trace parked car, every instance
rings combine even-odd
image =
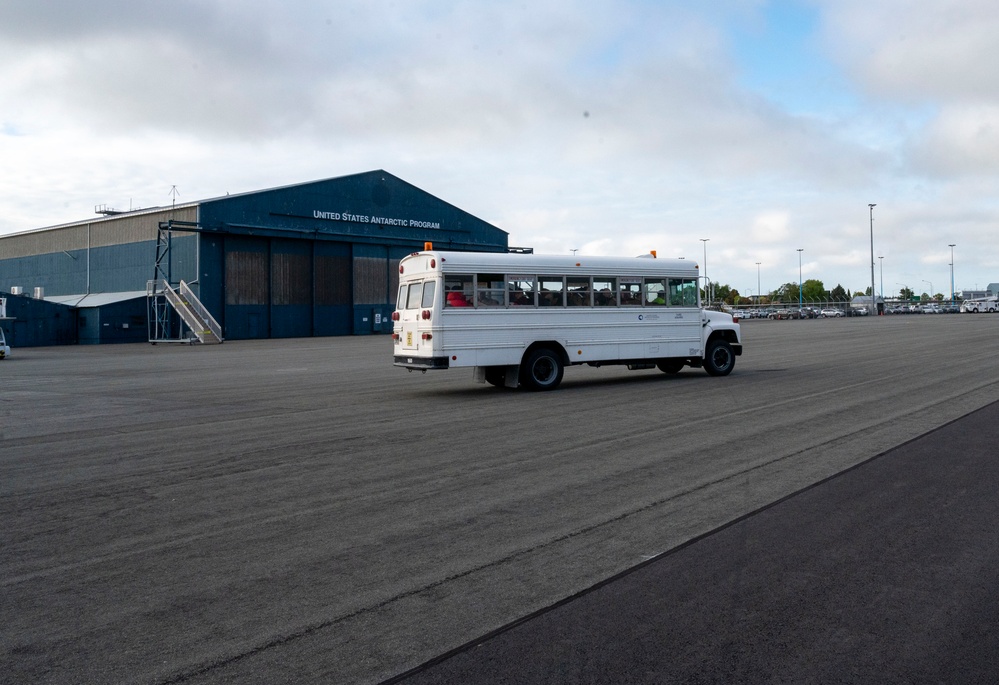
[[[821,317],[832,318],[843,317],[844,315],[843,311],[839,309],[833,308],[828,308],[821,310]]]

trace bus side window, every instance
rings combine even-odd
[[[567,306],[592,306],[590,277],[571,276],[566,278],[566,302]]]
[[[564,282],[562,277],[541,276],[539,280],[540,289],[538,301],[539,306],[564,306]]]
[[[511,275],[507,277],[508,302],[512,306],[534,306],[536,301],[535,295],[536,291],[534,276],[515,276]]]
[[[505,303],[506,284],[505,277],[500,274],[478,274],[476,293],[476,306],[482,306],[486,307],[495,306],[503,306]]]
[[[600,278],[593,278],[594,305],[599,306],[616,306],[618,302],[617,297],[618,296],[616,279]]]
[[[692,307],[697,305],[697,281],[694,279],[674,279],[669,279],[670,291],[670,304],[676,306]]]
[[[474,278],[470,275],[450,275],[445,278],[444,286],[445,288],[445,297],[444,301],[446,307],[469,307],[473,306],[472,297],[473,290],[472,286]]]
[[[661,306],[667,304],[666,294],[667,292],[667,280],[663,278],[645,278],[645,304],[648,306]]]
[[[424,308],[433,308],[435,303],[436,284],[436,280],[429,280],[424,282],[422,294],[421,307]]]
[[[641,288],[642,282],[641,278],[627,278],[623,277],[619,279],[619,301],[622,306],[639,306],[643,305]]]

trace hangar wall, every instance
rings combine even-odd
[[[0,237],[0,291],[10,292],[12,288],[22,287],[26,293],[33,293],[36,287],[43,288],[45,296],[76,295],[145,290],[147,280],[153,278],[158,224],[169,219],[191,221],[197,219],[197,206],[185,206],[174,209],[158,209],[102,218],[14,235]],[[187,245],[178,242],[173,256],[175,268],[181,273],[186,269],[191,278],[197,274],[194,265],[196,242],[192,238]]]
[[[397,289],[399,259],[431,241],[437,249],[507,251],[506,232],[384,171],[374,171],[85,221],[0,238],[0,292],[20,285],[28,294],[36,287],[44,287],[45,297],[144,291],[159,257],[171,283],[188,282],[221,325],[225,339],[320,336],[388,332]],[[107,331],[92,330],[95,321],[120,321],[116,340],[139,338],[134,314],[95,309],[83,316],[81,341],[102,342]],[[160,234],[160,225],[169,225],[172,230]]]

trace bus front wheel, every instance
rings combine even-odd
[[[560,384],[563,377],[564,369],[562,362],[558,355],[550,349],[540,348],[529,353],[522,364],[521,373],[521,384],[530,390],[535,391],[553,390]]]
[[[716,376],[724,376],[729,374],[734,367],[735,357],[733,350],[727,341],[721,338],[717,338],[709,342],[706,354],[704,360],[704,368],[709,375]]]

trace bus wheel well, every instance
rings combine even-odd
[[[711,333],[708,339],[708,342],[720,338],[732,343],[737,343],[738,341],[735,331],[729,330],[719,330]]]
[[[567,353],[564,347],[556,341],[536,341],[527,347],[522,358],[526,358],[531,353],[537,349],[549,349],[558,355],[564,365],[569,365],[570,361]]]

